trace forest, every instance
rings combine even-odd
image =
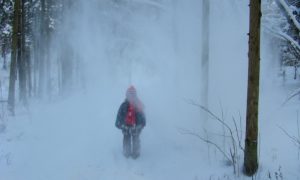
[[[32,180],[155,179],[232,180],[240,179],[271,180],[300,180],[300,130],[299,119],[300,85],[300,0],[113,0],[0,0],[0,180]]]

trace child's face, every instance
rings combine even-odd
[[[128,94],[127,97],[128,101],[132,102],[136,99],[136,95],[134,94]]]

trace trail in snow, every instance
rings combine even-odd
[[[80,96],[51,105],[45,106],[35,106],[29,111],[27,115],[18,115],[18,118],[13,120],[7,130],[7,134],[1,136],[1,142],[4,142],[1,148],[2,152],[10,152],[9,165],[3,159],[0,161],[1,177],[8,180],[19,179],[43,179],[47,180],[60,179],[158,179],[193,179],[201,176],[199,169],[205,165],[201,162],[205,159],[206,154],[202,151],[201,144],[195,138],[184,137],[177,132],[175,125],[170,126],[169,131],[164,131],[151,122],[153,116],[147,115],[148,124],[141,136],[142,146],[141,156],[138,160],[126,159],[122,154],[122,133],[114,127],[114,122],[117,108],[119,104],[116,100],[112,101],[109,108],[102,108],[107,106],[98,99],[106,101],[105,96]],[[23,134],[18,138],[12,138],[20,132]],[[9,137],[13,140],[8,141]]]

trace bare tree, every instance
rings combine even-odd
[[[244,173],[249,176],[255,174],[258,168],[257,146],[258,132],[258,113],[259,91],[259,83],[260,61],[260,33],[261,11],[261,0],[250,0],[250,21],[249,44],[249,52],[248,56],[249,60],[248,75],[248,82],[247,103],[246,126],[245,146],[244,157]]]

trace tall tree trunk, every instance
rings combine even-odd
[[[62,44],[61,42],[62,48],[61,46],[62,52],[61,50],[60,69],[60,79],[61,85],[60,94],[64,96],[68,94],[73,85],[73,81],[74,73],[73,75],[74,65],[74,53],[72,48],[68,41],[69,40],[64,37],[62,37]],[[71,0],[65,0],[63,3],[63,12],[66,13],[72,6],[74,2]],[[64,23],[68,23],[69,20],[65,20],[68,22],[64,22]]]
[[[47,0],[46,7],[46,12],[45,26],[44,24],[45,30],[45,64],[47,68],[44,70],[46,70],[45,75],[45,80],[46,92],[49,99],[51,98],[52,87],[51,84],[51,70],[50,55],[49,50],[50,52],[50,27],[49,29],[50,19],[49,17],[50,13],[50,8],[52,5],[53,1],[51,0]]]
[[[202,68],[202,79],[201,84],[203,84],[201,96],[203,104],[206,107],[208,107],[208,98],[209,78],[209,11],[210,7],[209,4],[209,0],[202,0],[202,55],[201,59],[202,63],[201,62]]]
[[[19,17],[20,11],[20,0],[15,0],[14,9],[13,29],[12,40],[12,50],[11,57],[10,74],[9,85],[8,104],[8,108],[10,112],[14,115],[15,113],[15,83],[17,74],[17,60],[18,42],[19,22],[20,21]]]
[[[39,91],[38,87],[39,79],[39,65],[41,57],[40,54],[41,54],[40,50],[41,52],[41,20],[42,22],[41,15],[42,14],[40,11],[36,11],[34,14],[33,21],[33,27],[35,27],[33,30],[33,34],[32,39],[33,37],[32,49],[31,54],[32,52],[32,61],[30,65],[31,66],[31,75],[32,87],[31,94],[34,96],[32,97],[38,98],[39,96]]]
[[[19,79],[19,89],[20,89],[19,93],[20,93],[19,97],[21,102],[25,104],[27,103],[27,98],[26,75],[26,53],[25,34],[25,28],[26,24],[25,13],[25,0],[21,0],[21,15],[20,20],[21,18],[20,25],[20,34],[19,43],[20,47],[19,48],[20,56],[18,56],[18,61]]]
[[[38,69],[39,73],[38,86],[38,97],[41,98],[44,96],[45,92],[45,55],[46,37],[46,29],[45,25],[46,13],[45,0],[41,0],[41,19],[40,23],[41,27],[41,41],[40,46],[39,61],[39,65]]]
[[[64,45],[62,53],[61,66],[61,89],[61,94],[63,95],[67,95],[72,87],[73,83],[73,79],[74,73],[73,75],[74,66],[73,68],[74,55],[72,49],[68,43],[64,43],[63,45]]]
[[[260,63],[260,33],[261,11],[261,0],[250,0],[250,21],[249,44],[249,53],[248,82],[247,103],[246,126],[245,146],[244,159],[244,173],[249,176],[255,174],[258,168],[257,146],[258,132],[258,114],[259,92],[259,85]]]
[[[28,97],[32,97],[32,88],[33,90],[32,83],[32,71],[31,58],[31,54],[30,49],[31,48],[27,47],[26,54],[26,59],[25,57],[26,63],[26,70],[27,68],[26,72],[27,84],[28,89],[27,93]]]
[[[51,99],[52,86],[51,85],[51,65],[50,61],[49,46],[49,39],[50,39],[48,35],[50,34],[47,34],[48,37],[47,38],[45,46],[46,46],[45,49],[45,64],[47,68],[45,68],[45,83],[46,93],[49,99]]]
[[[3,40],[2,49],[3,64],[2,68],[5,70],[7,70],[7,61],[6,57],[7,51],[6,53],[7,49],[7,42],[8,44],[7,40],[8,42],[7,38],[8,39],[6,35]]]
[[[39,62],[40,55],[39,55],[40,53],[38,47],[40,47],[39,44],[40,44],[38,39],[36,37],[33,44],[33,52],[34,50],[33,54],[34,58],[33,63],[33,74],[32,72],[33,78],[32,77],[33,83],[33,87],[32,92],[34,97],[38,97],[38,70],[39,64],[40,60]]]

